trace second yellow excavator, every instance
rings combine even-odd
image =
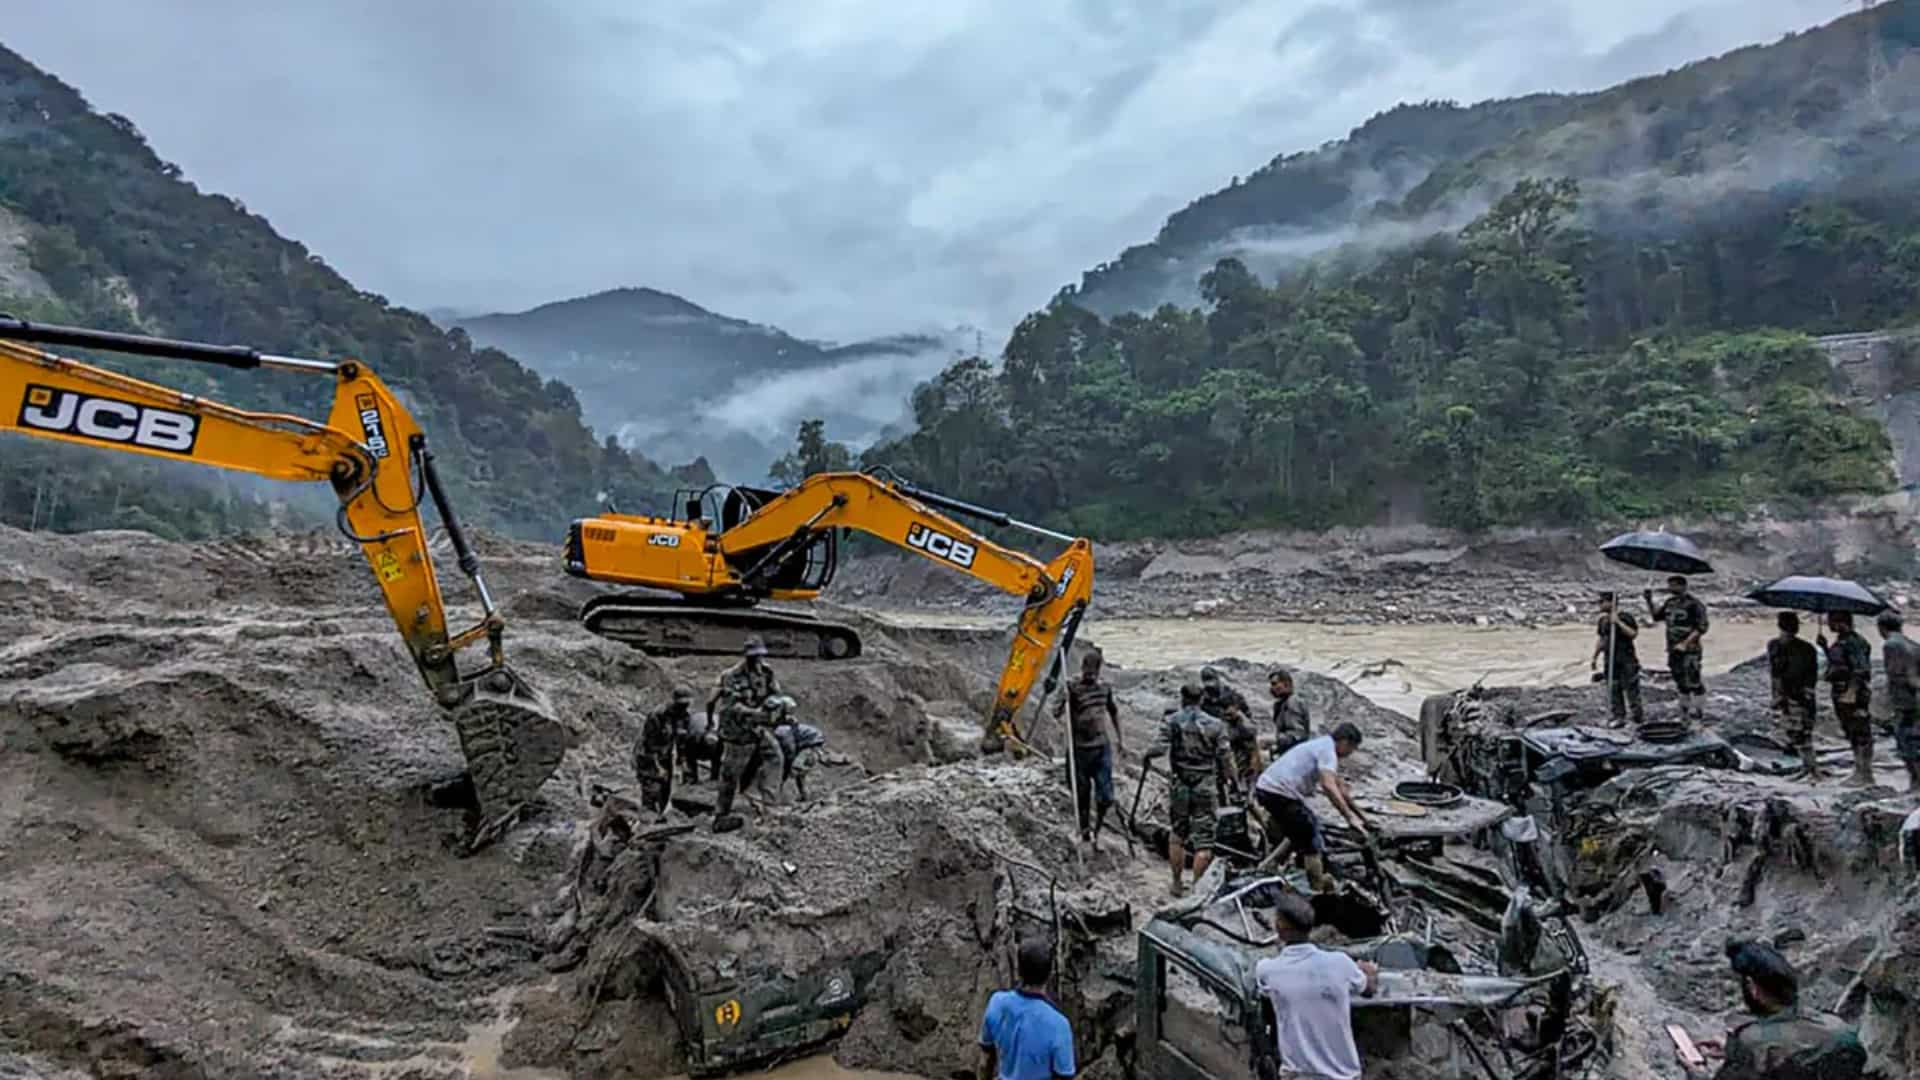
[[[243,346],[224,346],[37,323],[0,315],[0,431],[257,474],[278,480],[326,482],[339,498],[338,528],[362,549],[406,647],[438,704],[451,713],[481,815],[468,843],[476,847],[497,835],[560,764],[570,737],[543,697],[506,665],[503,650],[504,623],[480,574],[480,566],[444,493],[424,432],[389,389],[363,364],[271,355]],[[283,414],[253,413],[47,352],[35,345],[65,346],[250,369],[273,369],[326,377],[334,382],[334,402],[328,424]],[[451,635],[420,509],[423,496],[431,499],[484,613],[480,623]],[[461,650],[483,642],[488,653],[485,665],[464,671],[456,661]]]
[[[917,487],[885,471],[816,473],[785,492],[726,485],[679,493],[675,517],[609,513],[572,522],[567,541],[566,568],[569,575],[659,591],[596,597],[583,606],[581,619],[590,632],[656,655],[738,654],[749,636],[761,637],[770,655],[839,661],[860,655],[862,645],[855,629],[796,611],[759,607],[761,600],[808,600],[819,596],[835,575],[841,530],[858,530],[1024,599],[1025,604],[995,698],[990,734],[1018,738],[1012,722],[1051,658],[1050,686],[1074,637],[1092,594],[1094,568],[1091,543]],[[1049,563],[1001,545],[937,511],[941,510],[1046,537],[1068,546]]]

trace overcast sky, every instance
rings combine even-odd
[[[932,325],[1004,329],[1085,269],[1150,236],[1170,211],[1281,154],[1339,137],[1377,111],[1409,98],[1475,100],[1533,90],[1595,88],[1838,17],[1853,5],[1824,0],[784,0],[8,0],[3,42],[75,86],[100,110],[126,113],[195,182],[238,198],[368,289],[410,306],[508,311],[621,285],[657,286],[728,314],[836,340]]]

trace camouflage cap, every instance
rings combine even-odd
[[[1211,666],[1207,666],[1202,669],[1200,677],[1202,683],[1216,683],[1220,681],[1221,676],[1218,669]]]
[[[748,638],[745,643],[743,650],[745,656],[768,656],[768,650],[761,636],[756,635]]]

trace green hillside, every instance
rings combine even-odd
[[[258,347],[281,354],[362,358],[401,393],[427,430],[459,508],[474,523],[529,537],[555,537],[570,517],[594,508],[597,493],[610,491],[623,506],[640,506],[671,484],[652,463],[598,439],[584,423],[574,391],[556,381],[544,381],[502,351],[474,347],[462,331],[442,332],[424,317],[357,289],[302,245],[282,237],[234,198],[201,192],[154,152],[127,118],[92,112],[78,92],[0,47],[0,223],[19,226],[21,245],[1,248],[0,309],[31,317]],[[129,525],[194,536],[261,521],[260,486],[191,466],[172,467],[15,437],[0,451],[0,522],[66,529]],[[332,390],[326,381],[277,372],[236,372],[194,365],[131,360],[113,364],[157,381],[240,405],[324,417]],[[327,495],[296,494],[296,506]]]
[[[1097,271],[1018,325],[998,365],[977,359],[956,365],[915,394],[918,432],[868,453],[929,483],[1097,535],[1206,534],[1259,525],[1321,526],[1413,517],[1459,526],[1628,520],[1679,513],[1793,512],[1830,496],[1884,492],[1892,484],[1886,431],[1835,400],[1825,360],[1806,335],[1874,328],[1920,320],[1920,205],[1911,194],[1920,159],[1920,4],[1903,1],[1813,32],[1588,96],[1395,110],[1341,145],[1289,160],[1174,217],[1151,251]],[[1225,250],[1279,221],[1312,228],[1394,222],[1375,242],[1359,227],[1319,254],[1256,274],[1261,249],[1212,262],[1195,283],[1199,305],[1134,309],[1145,296],[1183,294],[1155,266]],[[1379,173],[1395,159],[1407,164],[1400,199],[1356,210],[1342,166]]]
[[[1852,186],[1863,179],[1891,191],[1882,174],[1915,175],[1920,134],[1920,79],[1913,54],[1920,39],[1920,2],[1898,0],[1769,45],[1750,47],[1596,93],[1536,95],[1464,106],[1449,101],[1402,105],[1373,118],[1343,139],[1311,151],[1289,153],[1172,214],[1156,237],[1087,272],[1065,296],[1100,315],[1151,310],[1163,301],[1193,302],[1199,278],[1221,257],[1238,257],[1263,276],[1300,265],[1311,252],[1342,244],[1402,243],[1409,232],[1456,230],[1525,176],[1575,176],[1582,181],[1590,223],[1665,229],[1715,211],[1728,193],[1746,200]]]

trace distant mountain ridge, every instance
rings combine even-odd
[[[322,259],[229,196],[202,192],[150,148],[130,118],[95,112],[78,92],[16,54],[0,47],[0,269],[0,308],[28,318],[252,346],[279,353],[365,359],[409,405],[430,438],[443,479],[469,524],[549,539],[573,516],[592,512],[607,494],[632,507],[663,500],[675,482],[649,461],[606,443],[584,424],[576,394],[497,350],[473,347],[470,341],[345,280]],[[0,446],[0,522],[51,529],[141,528],[172,536],[199,535],[260,523],[268,500],[321,509],[334,501],[323,485],[274,485],[186,464],[163,463],[21,437]],[[165,361],[108,360],[138,376],[249,409],[325,417],[333,389],[328,380]]]
[[[588,423],[636,449],[679,462],[703,455],[722,478],[757,483],[773,459],[790,447],[799,421],[821,417],[833,438],[859,445],[872,441],[905,415],[912,386],[937,372],[952,356],[954,346],[942,335],[907,334],[843,345],[803,340],[777,328],[713,312],[682,297],[654,288],[626,287],[544,304],[526,311],[453,320],[476,344],[508,351],[577,390]]]
[[[1344,138],[1309,151],[1281,154],[1253,173],[1172,213],[1155,237],[1090,270],[1060,295],[1100,315],[1149,310],[1161,302],[1198,303],[1198,277],[1222,257],[1238,257],[1263,278],[1343,247],[1395,247],[1463,226],[1521,176],[1566,175],[1582,181],[1590,213],[1610,226],[1652,228],[1677,222],[1642,218],[1635,209],[1656,192],[1671,206],[1673,189],[1689,183],[1701,189],[1693,207],[1714,212],[1723,193],[1766,194],[1788,185],[1827,189],[1920,171],[1920,83],[1913,70],[1915,45],[1920,45],[1920,2],[1896,0],[1766,45],[1752,45],[1592,93],[1531,95],[1464,106],[1448,101],[1403,104],[1371,118]]]

